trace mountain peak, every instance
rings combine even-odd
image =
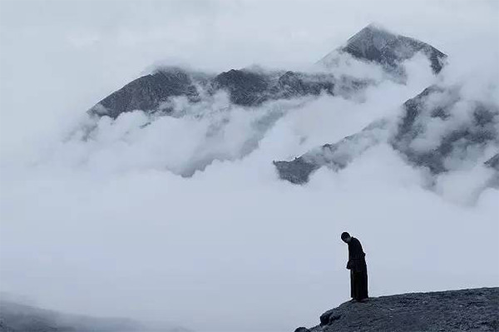
[[[397,68],[402,62],[411,58],[419,52],[423,53],[430,61],[434,73],[438,73],[442,69],[446,55],[432,46],[416,39],[396,34],[391,32],[377,23],[371,23],[358,32],[347,40],[346,45],[335,50],[324,57],[319,63],[328,66],[336,62],[336,58],[343,53],[347,53],[355,58],[364,61],[373,62],[382,65],[386,70],[391,71]]]
[[[368,49],[373,47],[379,50],[385,47],[399,37],[397,35],[390,32],[384,28],[377,24],[371,23],[353,36],[348,39],[347,44],[345,48],[351,49],[352,51],[361,52],[365,54]]]

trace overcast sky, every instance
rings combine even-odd
[[[307,104],[288,104],[295,107],[270,129],[255,151],[244,159],[215,163],[188,180],[175,175],[166,168],[182,168],[204,151],[226,152],[238,157],[245,139],[253,133],[252,121],[267,114],[272,107],[265,105],[251,112],[235,107],[227,119],[217,111],[229,107],[227,98],[207,106],[208,120],[161,118],[143,130],[148,118],[141,112],[126,114],[115,122],[101,118],[94,140],[84,141],[67,134],[81,128],[85,111],[105,96],[160,64],[179,64],[213,72],[255,65],[290,69],[314,63],[372,21],[390,30],[427,42],[450,56],[439,82],[464,84],[468,100],[478,99],[497,106],[497,96],[486,95],[497,90],[499,39],[499,1],[313,1],[309,0],[255,1],[187,1],[0,1],[0,97],[1,215],[0,290],[29,296],[45,307],[95,315],[112,315],[171,320],[200,331],[291,331],[298,325],[313,325],[322,312],[348,299],[348,275],[344,267],[347,249],[337,238],[346,228],[362,239],[368,253],[373,295],[497,285],[499,273],[498,258],[498,190],[489,189],[480,194],[483,168],[440,177],[432,191],[428,189],[428,173],[408,165],[386,144],[369,151],[343,172],[318,171],[308,186],[296,187],[278,180],[271,160],[293,157],[323,143],[332,143],[361,129],[370,122],[400,110],[398,106],[437,80],[421,57],[407,64],[409,78],[405,85],[385,80],[367,93],[363,104],[337,97],[323,97]],[[225,139],[205,143],[207,128],[227,120]],[[482,238],[488,249],[486,257],[474,240]],[[498,149],[491,144],[489,154]],[[485,271],[482,264],[493,264]]]

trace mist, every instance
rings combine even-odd
[[[384,140],[358,155],[345,169],[336,172],[324,167],[316,171],[306,185],[295,185],[279,179],[272,161],[293,159],[312,149],[356,133],[378,119],[397,119],[403,103],[433,84],[458,89],[461,98],[449,122],[427,122],[414,148],[430,148],[442,132],[466,122],[469,106],[478,101],[499,110],[499,52],[498,7],[496,1],[383,2],[375,6],[369,2],[306,1],[208,1],[124,2],[2,1],[1,6],[0,173],[0,290],[34,301],[41,307],[86,315],[130,317],[148,321],[167,321],[201,332],[244,331],[291,331],[298,326],[315,326],[319,313],[349,299],[347,248],[339,237],[344,230],[362,240],[369,270],[370,297],[407,292],[499,286],[499,190],[486,185],[493,172],[481,164],[499,150],[497,141],[447,160],[458,166],[439,176],[410,164]],[[171,100],[174,116],[155,116],[139,110],[116,117],[89,118],[85,110],[134,78],[165,64],[212,71],[261,65],[264,70],[290,68],[311,71],[311,65],[374,20],[396,32],[420,39],[446,52],[450,62],[438,76],[433,75],[426,58],[419,55],[405,62],[406,81],[400,82],[385,76],[378,66],[348,60],[337,69],[375,82],[360,93],[350,96],[319,96],[266,102],[254,109],[233,105],[225,93],[204,96],[198,104],[179,97]],[[457,164],[463,158],[480,162]]]

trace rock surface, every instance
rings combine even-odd
[[[160,110],[161,103],[167,101],[170,97],[185,96],[191,100],[195,100],[199,95],[197,85],[206,85],[207,77],[201,74],[191,73],[179,68],[174,67],[170,68],[164,68],[152,74],[141,77],[131,82],[102,100],[94,106],[88,112],[91,114],[99,116],[108,116],[114,119],[124,112],[130,112],[135,110],[154,111]]]
[[[487,184],[485,185],[488,187],[498,188],[499,190],[499,153],[494,156],[485,162],[485,166],[492,170],[493,170],[494,174],[489,180]]]
[[[308,329],[311,332],[348,332],[352,331],[361,332],[429,332],[444,331],[448,332],[479,331],[499,331],[499,288],[481,288],[462,290],[423,293],[413,293],[390,296],[371,298],[365,303],[347,302],[334,309],[325,312],[320,318],[321,325]],[[308,331],[304,327],[296,331]]]
[[[266,72],[247,69],[237,70],[233,69],[212,77],[198,73],[193,73],[183,69],[175,68],[163,68],[152,74],[138,78],[102,100],[88,111],[92,115],[116,118],[122,113],[140,110],[150,113],[161,112],[168,114],[169,110],[167,101],[174,97],[184,96],[191,102],[198,102],[203,94],[209,96],[221,91],[227,92],[232,103],[236,105],[250,107],[259,105],[265,101],[283,99],[288,99],[309,96],[317,96],[323,94],[347,96],[368,86],[372,82],[342,76],[338,78],[331,74],[313,74],[288,71],[283,73],[279,72]]]
[[[485,165],[498,171],[499,171],[499,153],[497,154],[485,162]]]
[[[254,72],[247,70],[236,70],[232,69],[232,70],[217,75],[213,81],[212,86],[213,90],[224,90],[228,92],[231,100],[234,104],[248,106],[259,104],[263,101],[266,93],[270,87],[271,83],[271,76],[261,73]]]
[[[175,67],[170,68],[161,68],[152,74],[143,76],[131,82],[102,100],[87,112],[93,115],[115,118],[123,113],[140,110],[150,113],[161,112],[168,114],[169,108],[163,105],[171,98],[183,96],[192,102],[198,101],[202,94],[211,95],[220,91],[227,91],[231,102],[236,105],[251,107],[270,100],[287,99],[308,96],[317,96],[321,94],[348,96],[363,89],[373,83],[369,80],[336,75],[330,71],[326,73],[307,73],[291,71],[272,72],[252,69],[234,69],[215,75],[193,72]],[[413,57],[417,52],[422,52],[430,59],[432,68],[436,74],[441,70],[446,55],[429,45],[411,38],[396,35],[370,25],[349,39],[346,46],[340,49],[340,53],[347,53],[359,59],[380,64],[389,71],[397,71],[402,62]],[[327,64],[331,55],[327,55],[320,63]],[[331,53],[338,54],[338,49]]]
[[[478,102],[473,102],[466,105],[466,111],[467,118],[461,118],[462,114],[457,113],[462,110],[461,97],[458,89],[433,86],[426,89],[420,94],[404,103],[403,108],[403,118],[399,125],[396,135],[392,137],[390,142],[394,148],[403,153],[412,164],[426,167],[433,173],[442,173],[453,168],[452,159],[460,158],[470,151],[476,151],[485,146],[490,142],[497,144],[499,137],[497,126],[499,122],[499,110],[491,105],[485,105]],[[432,128],[434,123],[440,124]]]
[[[429,60],[434,73],[439,73],[443,67],[447,56],[437,49],[430,45],[415,39],[392,33],[374,24],[370,24],[352,37],[347,41],[346,45],[330,53],[319,62],[327,67],[334,63],[339,53],[347,53],[356,58],[361,60],[374,62],[381,65],[388,71],[397,71],[402,62],[411,58],[419,52],[425,55]]]
[[[337,171],[346,167],[356,157],[372,146],[387,138],[388,132],[387,128],[389,123],[383,120],[374,122],[360,132],[345,138],[334,144],[326,144],[318,148],[314,149],[291,161],[273,161],[281,179],[287,180],[295,184],[303,184],[309,181],[309,176],[318,169],[325,166],[332,170]]]
[[[369,148],[381,142],[387,142],[413,165],[429,169],[431,173],[438,174],[454,169],[462,164],[460,161],[465,160],[469,163],[479,162],[487,147],[494,146],[499,150],[499,110],[493,105],[485,105],[479,102],[467,101],[463,103],[459,88],[448,88],[433,86],[426,89],[415,97],[405,102],[401,108],[401,120],[397,117],[374,122],[361,131],[332,144],[326,144],[290,161],[274,161],[279,177],[299,185],[308,182],[311,172],[325,166],[335,171],[344,168],[356,157]],[[498,172],[497,161],[495,157],[485,162],[486,166]]]

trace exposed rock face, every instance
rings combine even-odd
[[[335,82],[336,80],[333,75],[322,74],[314,75],[299,73],[289,71],[281,76],[271,92],[274,95],[279,98],[290,98],[298,96],[314,95],[317,96],[324,92],[331,95],[335,94],[334,90],[336,86]],[[351,82],[350,86],[357,82]],[[342,84],[346,86],[350,84]]]
[[[363,29],[348,40],[345,46],[326,55],[320,62],[327,66],[334,62],[336,56],[342,52],[347,53],[358,59],[375,62],[383,66],[390,71],[397,70],[400,64],[404,61],[413,57],[416,53],[421,52],[429,59],[432,69],[435,73],[439,73],[445,64],[446,55],[437,49],[425,43],[412,38],[407,37],[391,33],[378,26],[371,24]]]
[[[167,101],[169,97],[181,96],[185,96],[192,100],[199,96],[196,86],[206,84],[206,79],[203,75],[190,73],[178,68],[166,68],[149,75],[138,78],[102,100],[88,111],[90,113],[100,116],[105,115],[114,118],[125,112],[130,112],[134,110],[154,111],[158,109],[161,103]]]
[[[298,328],[293,332],[310,332],[310,330],[304,327],[300,327]]]
[[[366,80],[362,80],[343,76],[337,77],[332,74],[320,73],[303,73],[291,71],[287,71],[283,73],[271,73],[253,72],[249,70],[232,70],[219,75],[212,81],[211,88],[212,93],[219,90],[224,90],[228,92],[232,103],[244,106],[257,106],[263,102],[271,100],[286,99],[309,96],[318,96],[322,94],[337,95],[348,97],[351,93],[360,91],[373,82]]]
[[[360,132],[352,135],[334,144],[328,144],[313,150],[291,161],[280,161],[274,162],[280,177],[293,183],[300,184],[307,182],[311,173],[324,165],[335,171],[344,168],[357,156],[367,149],[381,142],[387,142],[404,156],[411,164],[422,167],[427,167],[432,173],[437,174],[457,168],[460,164],[460,160],[475,161],[479,160],[486,146],[490,144],[497,145],[499,150],[499,111],[496,106],[469,101],[463,102],[461,98],[459,88],[446,88],[433,86],[426,89],[417,96],[405,102],[402,108],[402,119],[388,119],[373,123]],[[485,164],[491,168],[497,170],[497,161],[494,157]]]
[[[499,171],[499,153],[498,153],[487,161],[486,160],[485,165],[498,171]]]
[[[407,101],[403,107],[404,114],[396,135],[390,139],[393,147],[401,152],[415,165],[427,167],[435,174],[441,173],[453,168],[451,158],[457,158],[473,150],[478,150],[489,142],[497,142],[499,134],[497,128],[499,121],[499,110],[491,105],[484,105],[478,102],[465,105],[458,105],[461,100],[458,89],[445,89],[433,85],[414,98]],[[453,114],[458,111],[458,107],[467,107],[467,118],[460,118],[462,114]],[[431,127],[434,123],[439,124],[437,129]]]
[[[373,123],[360,132],[356,134],[349,136],[334,144],[326,144],[318,148],[314,149],[299,157],[291,161],[274,161],[280,177],[295,184],[303,184],[308,182],[310,174],[321,167],[325,166],[335,171],[345,168],[354,158],[381,141],[386,140],[388,133],[387,127],[391,124],[389,122],[382,120]]]
[[[334,309],[328,311],[320,316],[320,325],[307,330],[311,332],[345,332],[349,331],[366,332],[376,332],[380,331],[393,332],[407,332],[446,331],[450,332],[477,331],[499,331],[499,288],[482,288],[476,289],[438,292],[405,294],[375,298],[370,298],[366,303],[347,302]]]
[[[274,164],[279,172],[279,176],[283,179],[295,184],[303,184],[309,181],[309,177],[312,172],[320,168],[323,164],[317,164],[312,161],[314,160],[308,160],[308,156],[304,155],[303,156],[296,158],[292,161],[274,161]]]
[[[252,72],[247,70],[233,70],[235,69],[222,73],[216,76],[212,84],[213,89],[216,90],[222,89],[228,91],[230,96],[231,101],[235,104],[247,106],[255,105],[261,103],[265,97],[265,95],[271,84],[269,76],[259,73]]]
[[[257,106],[266,101],[282,99],[288,99],[307,96],[317,96],[321,94],[348,96],[367,87],[372,82],[342,76],[337,78],[331,74],[309,74],[290,71],[283,73],[254,71],[247,69],[224,72],[214,77],[197,73],[193,73],[177,68],[164,68],[153,74],[144,76],[133,81],[104,99],[89,110],[90,114],[115,118],[125,112],[130,112],[134,110],[141,110],[151,113],[161,111],[168,114],[167,102],[171,97],[186,96],[190,102],[198,102],[202,92],[212,95],[220,91],[225,91],[229,94],[230,100],[233,104],[248,107]]]
[[[102,100],[89,110],[89,114],[114,118],[125,112],[140,110],[151,113],[159,111],[168,114],[169,108],[163,104],[173,97],[184,96],[193,102],[198,101],[202,93],[213,94],[222,90],[228,92],[232,103],[242,106],[257,106],[266,101],[281,99],[286,99],[324,94],[348,96],[368,86],[371,81],[324,73],[320,74],[303,73],[290,71],[284,72],[266,72],[247,69],[237,70],[233,69],[215,76],[196,72],[175,68],[162,68],[152,74],[140,77]],[[430,60],[435,74],[441,70],[446,55],[429,45],[411,38],[395,35],[371,24],[349,39],[346,46],[334,51],[319,62],[326,65],[339,52],[347,53],[359,59],[373,62],[383,65],[387,70],[397,71],[402,62],[412,57],[418,52],[423,52]]]
[[[485,166],[486,166],[495,171],[494,174],[491,179],[490,178],[487,185],[491,187],[498,188],[499,190],[499,153],[494,156],[485,162]]]

